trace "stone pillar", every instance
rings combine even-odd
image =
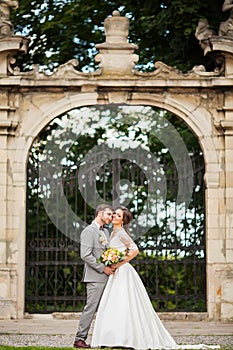
[[[221,172],[220,169],[220,164],[213,161],[212,165],[210,162],[206,164],[206,186],[207,184],[206,193],[206,227],[207,261],[207,310],[209,319],[221,320],[221,306],[222,302],[221,289],[222,289],[221,282],[221,272],[222,268],[225,264],[225,241],[226,237],[225,226],[225,185],[220,177]]]
[[[14,189],[15,185],[13,177],[14,176],[13,161],[15,148],[13,139],[18,123],[18,119],[16,114],[17,96],[14,92],[11,97],[9,90],[2,87],[0,97],[0,199],[1,197],[0,206],[0,303],[0,318],[14,318],[18,317],[17,311],[18,309],[17,305],[19,288],[18,287],[18,276],[17,271],[18,267],[22,268],[18,261],[18,223],[15,218],[19,219],[19,212],[21,197],[18,202],[14,200]],[[25,53],[27,50],[29,39],[22,36],[18,36],[14,35],[13,26],[10,20],[10,13],[11,9],[17,9],[18,5],[18,1],[14,0],[7,2],[0,2],[0,10],[1,14],[0,23],[0,74],[1,78],[8,78],[10,74],[15,74],[10,64],[15,63],[15,56],[19,53]],[[20,183],[21,188],[26,188]]]
[[[233,217],[233,105],[232,88],[233,66],[233,38],[231,26],[227,20],[220,25],[218,36],[209,31],[208,21],[204,27],[199,26],[200,31],[196,32],[196,36],[203,48],[205,55],[213,53],[218,57],[219,67],[215,67],[221,75],[218,85],[223,87],[228,86],[228,89],[223,90],[224,101],[218,109],[219,115],[218,123],[219,135],[222,134],[224,152],[219,160],[220,173],[222,177],[217,186],[207,189],[207,205],[208,235],[207,239],[208,245],[208,260],[209,266],[208,287],[209,291],[213,291],[209,295],[210,317],[216,319],[224,321],[233,321]],[[214,288],[210,287],[214,284]]]
[[[27,158],[22,156],[25,152],[26,145],[25,138],[17,136],[17,139],[13,137],[9,138],[8,145],[8,161],[10,165],[10,169],[8,173],[8,206],[7,211],[8,223],[7,227],[8,249],[7,263],[11,268],[11,279],[12,283],[11,288],[11,298],[14,306],[15,318],[23,318],[24,314],[25,284],[25,270],[26,228],[26,196],[27,180],[26,176]]]
[[[219,124],[219,135],[222,139],[223,147],[223,151],[219,157],[219,179],[216,178],[217,173],[212,172],[212,178],[215,179],[207,191],[207,219],[208,235],[207,239],[208,265],[208,293],[209,315],[210,319],[222,321],[233,321],[233,296],[232,292],[233,288],[233,117],[232,94],[225,92],[225,104],[221,112],[223,111],[223,118]],[[209,164],[206,166],[209,168]],[[214,168],[217,170],[217,166]]]
[[[233,321],[233,254],[233,114],[232,93],[228,92],[230,93],[225,93],[225,120],[221,123],[224,130],[225,138],[225,160],[226,182],[225,202],[226,210],[226,238],[224,243],[225,261],[226,265],[222,273],[222,295],[221,320],[229,320]]]
[[[12,127],[14,123],[8,120],[8,114],[11,108],[8,105],[8,97],[6,93],[2,93],[1,97],[0,118],[0,196],[1,200],[0,203],[0,223],[1,221],[0,230],[0,311],[0,318],[8,318],[15,317],[15,312],[12,298],[11,294],[12,278],[12,273],[14,274],[11,268],[8,264],[8,241],[7,228],[8,220],[7,216],[8,206],[8,200],[9,200],[7,188],[8,178],[8,136],[12,131]]]

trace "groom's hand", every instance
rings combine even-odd
[[[106,266],[104,270],[104,272],[106,275],[110,275],[114,273],[114,271],[111,267],[107,266]]]

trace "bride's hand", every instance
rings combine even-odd
[[[115,270],[114,271],[120,267],[124,264],[128,262],[134,258],[134,257],[138,255],[139,251],[138,249],[134,250],[130,250],[128,249],[123,261],[120,262],[116,264],[111,265],[111,269]]]
[[[107,266],[106,266],[104,270],[104,273],[109,276],[110,275],[114,273],[116,271],[111,268],[113,267]]]
[[[114,271],[121,266],[118,262],[117,264],[115,264],[111,265],[111,267]]]
[[[124,260],[116,264],[112,265],[111,264],[111,268],[115,269],[114,270],[114,271],[120,267],[124,264],[130,260],[128,259],[127,255],[125,255]]]

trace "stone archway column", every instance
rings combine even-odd
[[[2,105],[0,108],[0,199],[1,197],[0,206],[0,223],[1,221],[0,230],[0,282],[1,286],[0,293],[0,300],[1,318],[16,318],[15,305],[17,299],[15,291],[16,291],[16,270],[11,263],[8,261],[12,236],[12,232],[9,231],[9,225],[11,220],[9,220],[9,214],[13,208],[10,204],[11,198],[9,191],[9,175],[10,169],[8,160],[9,140],[13,137],[15,128],[17,124],[9,119],[9,113],[15,110],[8,105],[8,96],[2,94]]]
[[[225,265],[221,272],[221,289],[220,291],[222,300],[220,312],[222,321],[229,320],[233,320],[233,304],[232,300],[233,282],[233,113],[232,94],[226,92],[225,97],[225,105],[223,108],[225,111],[225,120],[221,121],[221,125],[224,131],[225,139],[225,208],[226,213],[225,230],[225,238],[223,250],[224,251]]]
[[[225,207],[224,203],[225,193],[225,187],[220,185],[219,173],[213,172],[220,167],[218,164],[212,165],[213,171],[210,171],[210,165],[207,163],[206,181],[207,185],[206,192],[206,240],[207,264],[206,268],[207,274],[207,307],[209,319],[221,320],[221,314],[222,294],[221,296],[222,284],[221,275],[225,268],[225,258],[224,249],[226,232],[225,227]]]
[[[25,238],[26,190],[25,186],[26,182],[26,168],[25,159],[21,156],[25,147],[25,143],[24,139],[20,138],[17,132],[19,113],[19,96],[14,93],[12,94],[7,91],[1,93],[0,122],[0,218],[0,287],[0,318],[5,319],[23,317],[24,311],[24,296],[25,252]]]
[[[14,197],[14,190],[17,186],[17,179],[15,184],[13,177],[14,172],[9,156],[14,154],[14,141],[15,131],[18,125],[17,110],[16,106],[19,102],[16,93],[11,94],[8,89],[1,86],[0,101],[0,224],[0,311],[1,309],[0,318],[17,318],[18,289],[18,275],[17,271],[18,261],[18,240],[19,240],[17,227],[18,223],[15,215],[18,211],[17,202]],[[11,65],[15,63],[15,56],[20,53],[26,53],[29,41],[26,37],[14,35],[13,26],[10,20],[10,10],[18,8],[18,1],[12,1],[10,2],[1,4],[0,33],[0,70],[1,82],[8,78],[8,74],[13,72]]]
[[[5,285],[4,291],[1,287],[0,300],[0,307],[4,316],[9,314],[10,303],[8,300],[8,294],[9,278],[10,270],[6,264],[6,236],[7,214],[7,201],[6,203],[7,196],[7,174],[7,131],[4,125],[4,120],[2,120],[0,127],[0,147],[1,151],[0,156],[0,198],[2,199],[0,203],[0,220],[1,224],[0,227],[0,283]],[[3,116],[5,111],[1,107],[0,115]]]
[[[209,318],[221,321],[228,321],[233,319],[233,305],[232,301],[233,279],[233,107],[230,107],[232,97],[227,98],[226,93],[225,105],[222,109],[225,113],[225,119],[220,121],[218,127],[222,135],[223,151],[220,157],[219,165],[215,165],[207,164],[206,183],[207,181],[206,200],[207,206],[206,210],[207,226],[207,286],[208,304]],[[220,165],[219,172],[216,171]]]

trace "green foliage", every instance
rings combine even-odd
[[[186,0],[168,0],[162,1],[146,0],[128,0],[123,4],[118,0],[111,1],[69,0],[64,1],[50,0],[43,0],[35,1],[21,0],[19,8],[16,12],[12,13],[12,19],[16,32],[25,34],[31,38],[29,53],[20,60],[22,65],[36,63],[43,65],[52,70],[58,65],[64,63],[72,58],[78,58],[80,65],[80,69],[95,69],[94,57],[96,53],[95,44],[105,41],[103,22],[106,17],[111,14],[113,10],[119,9],[122,15],[130,17],[130,28],[129,41],[139,45],[138,53],[140,58],[139,69],[144,70],[151,70],[155,61],[162,61],[171,66],[175,66],[184,71],[190,70],[195,64],[205,64],[208,69],[213,69],[211,58],[204,58],[203,53],[194,34],[199,19],[204,17],[208,19],[211,27],[217,32],[220,22],[226,18],[221,9],[221,2],[215,3],[211,0],[197,0],[193,2]]]

